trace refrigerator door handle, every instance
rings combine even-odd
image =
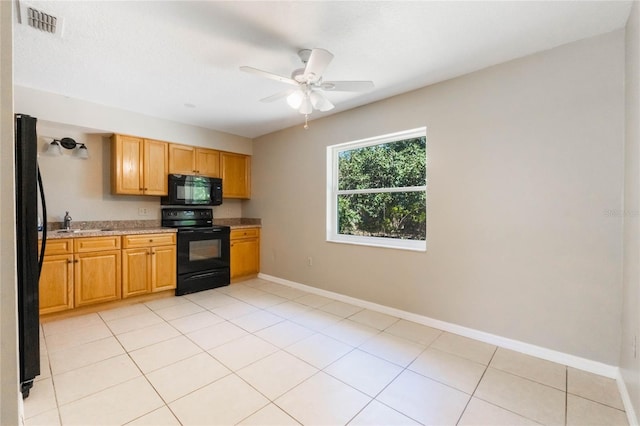
[[[42,208],[43,221],[42,234],[42,240],[40,254],[38,261],[38,278],[39,278],[42,268],[47,238],[47,215],[45,197],[40,170],[38,165],[37,167],[37,178]]]

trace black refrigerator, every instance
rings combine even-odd
[[[46,242],[46,225],[44,226],[41,249],[38,253],[38,196],[41,201],[43,223],[46,223],[46,207],[40,174],[37,162],[37,143],[36,118],[23,114],[15,114],[15,157],[16,223],[17,294],[18,298],[20,382],[23,398],[27,398],[35,378],[40,372],[39,321],[39,279]]]

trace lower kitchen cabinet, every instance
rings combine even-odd
[[[73,252],[73,240],[69,239],[59,239],[57,240],[52,240],[47,244],[39,281],[39,298],[40,314],[47,314],[62,311],[73,308],[74,304],[73,299],[74,279],[73,272],[74,259]]]
[[[176,269],[177,253],[175,232],[155,234],[48,239],[39,284],[40,315],[44,315],[93,304],[115,301],[124,298],[176,288]]]
[[[98,252],[80,253],[75,253],[74,273],[75,295],[75,306],[78,307],[96,303],[100,303],[117,300],[121,298],[121,254],[120,250],[111,250]]]
[[[259,272],[260,260],[260,228],[242,228],[238,229],[232,229],[230,235],[230,274],[232,279],[247,277],[255,275]]]
[[[147,293],[167,290],[176,288],[176,240],[175,234],[145,234],[143,235],[132,235],[123,237],[123,249],[122,253],[123,267],[122,297],[124,298]]]
[[[175,244],[171,246],[158,246],[152,248],[151,286],[151,291],[154,292],[162,291],[176,288],[176,279],[177,275],[176,266],[177,255],[176,246]]]
[[[122,283],[123,287],[122,296],[124,298],[147,293],[151,291],[149,275],[149,260],[150,252],[148,248],[139,248],[137,249],[124,249],[122,255],[122,265],[123,279]]]
[[[109,236],[107,237],[91,237],[74,239],[74,267],[75,307],[117,300],[121,298],[121,248],[120,236]]]

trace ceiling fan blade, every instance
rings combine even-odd
[[[247,66],[240,66],[240,70],[245,72],[258,75],[278,81],[288,84],[298,86],[298,82],[290,78],[282,76]]]
[[[288,96],[292,93],[296,91],[296,89],[288,89],[288,90],[280,92],[262,99],[260,99],[260,102],[264,102],[267,103],[275,101]]]
[[[304,71],[304,76],[306,81],[311,82],[311,81],[315,82],[322,76],[327,67],[333,59],[334,55],[325,49],[317,48],[312,49],[312,50]]]
[[[360,92],[364,92],[370,90],[374,88],[374,83],[371,81],[324,81],[318,86],[322,89],[326,91],[337,91]]]

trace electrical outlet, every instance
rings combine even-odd
[[[313,261],[312,257],[308,257],[307,260],[307,265],[309,266],[313,266]]]
[[[138,215],[141,216],[147,216],[148,214],[148,209],[146,208],[139,208],[138,211]]]

